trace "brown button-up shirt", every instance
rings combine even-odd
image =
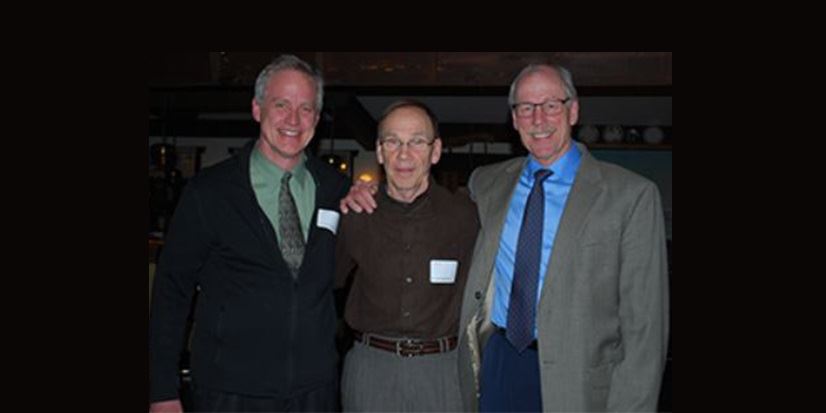
[[[352,274],[353,280],[345,308],[345,320],[355,330],[389,336],[428,339],[457,335],[461,301],[479,224],[475,206],[466,194],[453,194],[430,179],[429,189],[408,205],[390,198],[382,186],[376,197],[378,207],[373,214],[351,213],[342,216],[337,243],[337,287],[343,287]],[[454,284],[431,283],[431,260],[454,260],[459,262]]]

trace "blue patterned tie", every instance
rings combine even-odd
[[[552,172],[545,169],[541,169],[535,172],[535,182],[527,201],[517,244],[513,280],[510,297],[507,324],[506,337],[520,353],[533,342],[536,309],[537,291],[542,245],[542,240],[544,209],[544,192],[542,183]]]
[[[282,255],[290,270],[292,277],[296,280],[303,257],[305,245],[303,233],[301,229],[299,217],[294,199],[289,188],[290,172],[286,172],[282,178],[279,196],[279,223],[280,241],[279,245]]]

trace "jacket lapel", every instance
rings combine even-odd
[[[544,284],[540,297],[540,308],[546,299],[551,299],[551,302],[558,302],[557,297],[545,297],[555,291],[565,290],[554,287],[556,283],[566,281],[561,277],[555,275],[570,273],[573,260],[569,259],[578,255],[579,235],[586,223],[592,207],[602,191],[601,183],[602,179],[597,162],[584,146],[578,145],[582,155],[581,162],[572,188],[567,199],[555,239],[550,262],[546,271]]]
[[[324,186],[322,181],[319,177],[318,163],[316,165],[316,158],[312,157],[308,157],[306,164],[308,170],[314,181],[315,187],[315,202],[314,209],[308,228],[308,232],[307,243],[305,249],[305,258],[308,254],[307,253],[314,247],[317,239],[319,229],[316,224],[319,207],[323,207],[329,204],[330,200],[328,198],[330,195]]]
[[[491,234],[501,234],[511,199],[519,179],[520,173],[525,161],[523,158],[520,162],[511,162],[505,167],[503,173],[494,175],[494,181],[489,186],[492,190],[486,194],[486,198],[478,201],[485,206],[484,229]],[[500,236],[484,236],[485,243],[482,247],[481,256],[485,261],[483,266],[486,276],[483,280],[489,285],[493,278],[494,262],[499,249]]]
[[[521,158],[505,165],[502,171],[492,171],[492,182],[483,184],[491,191],[485,193],[486,197],[478,200],[484,220],[482,228],[488,234],[477,238],[485,241],[480,250],[474,252],[474,261],[477,253],[482,261],[479,268],[480,276],[475,277],[476,285],[475,291],[484,291],[484,299],[475,317],[481,323],[478,327],[479,343],[483,347],[493,330],[493,326],[490,319],[491,315],[494,289],[494,266],[505,218],[523,166],[527,158]]]
[[[249,227],[252,233],[261,241],[260,246],[267,246],[264,249],[266,254],[271,254],[274,248],[276,253],[280,255],[280,251],[278,245],[277,235],[269,221],[260,206],[253,190],[250,175],[250,157],[255,145],[258,140],[254,139],[244,147],[238,156],[238,170],[234,184],[238,192],[237,200],[242,198],[243,202],[236,202],[235,205],[237,207],[242,218]]]

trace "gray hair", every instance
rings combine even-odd
[[[262,69],[255,82],[255,100],[260,104],[264,103],[267,85],[271,76],[278,71],[287,70],[295,70],[303,73],[309,76],[315,84],[316,90],[316,94],[315,109],[320,113],[323,105],[323,79],[320,72],[301,59],[293,55],[287,54],[279,56]]]
[[[514,79],[511,84],[508,99],[509,106],[515,104],[515,98],[517,85],[525,75],[534,73],[544,69],[550,68],[556,70],[562,80],[563,86],[565,90],[566,97],[571,99],[568,104],[578,99],[578,95],[570,71],[564,67],[557,64],[530,64],[520,71],[518,75]]]

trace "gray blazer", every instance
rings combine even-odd
[[[656,411],[668,339],[669,304],[664,222],[659,191],[654,183],[621,167],[596,160],[584,146],[577,144],[583,155],[577,175],[562,215],[541,295],[537,313],[538,343],[543,411]],[[459,373],[465,410],[477,410],[480,353],[493,331],[490,317],[494,264],[509,202],[527,158],[518,158],[476,169],[470,179],[469,188],[478,208],[482,225],[475,246],[461,312],[459,347]]]

